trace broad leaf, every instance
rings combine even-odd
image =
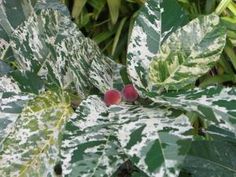
[[[32,99],[32,95],[29,95],[20,93],[18,94],[10,92],[3,92],[5,93],[0,92],[0,140],[1,144],[0,145],[0,149],[2,149],[2,140],[3,142],[5,137],[6,138],[13,127],[19,115],[29,99]]]
[[[118,106],[110,109],[109,119],[114,117],[119,121],[119,126],[117,136],[123,150],[134,164],[141,170],[146,173],[149,177],[164,176],[178,176],[180,169],[180,167],[191,145],[191,131],[192,127],[187,117],[183,114],[175,110],[170,110],[158,108],[156,104],[145,106]]]
[[[117,123],[110,119],[109,119],[106,105],[96,96],[89,96],[87,100],[83,101],[77,110],[76,109],[77,114],[73,115],[71,120],[67,123],[63,137],[61,154],[63,163],[63,174],[65,175],[81,177],[90,176],[110,176],[114,173],[125,158],[117,140],[115,126]]]
[[[57,157],[59,153],[59,140],[58,140],[60,132],[62,129],[65,122],[70,116],[72,112],[70,105],[70,99],[66,93],[59,95],[51,92],[47,92],[42,95],[38,96],[29,102],[15,122],[11,129],[7,133],[7,137],[1,141],[0,162],[0,174],[3,176],[44,176],[53,175],[53,167],[58,159]],[[6,117],[7,120],[7,114]]]
[[[66,16],[70,17],[70,13],[68,9],[64,4],[60,3],[59,4],[59,0],[35,0],[33,1],[37,1],[37,2],[34,7],[34,8],[36,12],[38,11],[50,9],[56,10],[58,11],[62,14]]]
[[[155,102],[161,103],[172,107],[188,111],[192,111],[197,113],[203,118],[210,121],[223,128],[228,129],[235,133],[236,131],[236,92],[235,88],[231,88],[217,87],[211,86],[205,89],[201,89],[197,88],[193,90],[177,92],[171,92],[163,94],[160,97],[152,93],[149,93],[149,97]]]
[[[127,61],[128,67],[128,72],[132,81],[135,85],[140,91],[145,90],[148,85],[148,69],[149,65],[153,58],[157,53],[159,49],[161,44],[165,38],[179,27],[183,25],[187,22],[187,17],[183,10],[178,4],[176,0],[161,1],[159,0],[150,0],[145,3],[145,6],[141,9],[139,14],[136,20],[133,28],[132,33],[128,47]]]
[[[10,51],[9,38],[14,29],[16,29],[23,21],[27,19],[28,16],[32,13],[33,9],[32,5],[34,5],[36,0],[23,0],[21,1],[11,0],[0,1],[0,55],[2,59],[5,58],[5,59],[11,56],[12,55],[12,51]]]
[[[4,62],[0,60],[0,77],[10,72],[11,69],[10,66],[9,66]]]
[[[0,92],[13,92],[17,93],[20,92],[20,88],[19,87],[12,78],[7,76],[8,75],[3,75],[5,76],[0,76]]]
[[[97,88],[103,93],[104,93],[108,90],[114,88],[121,90],[122,89],[124,84],[121,76],[121,72],[125,67],[120,64],[118,64],[113,61],[107,57],[103,56],[100,57],[102,58],[97,58],[93,60],[89,73],[90,79],[92,84]]]
[[[162,45],[159,54],[155,57],[150,65],[149,76],[151,88],[152,89],[160,91],[167,90],[179,90],[191,84],[194,84],[197,79],[198,78],[209,71],[219,59],[223,49],[225,45],[226,39],[225,28],[220,24],[219,17],[216,15],[212,14],[207,16],[203,16],[193,20],[189,23],[183,27],[172,33]]]
[[[66,130],[63,137],[62,150],[62,157],[64,173],[73,176],[111,176],[128,157],[137,168],[149,176],[165,176],[178,175],[180,169],[180,165],[183,161],[190,145],[191,139],[190,132],[192,128],[186,116],[180,112],[173,112],[169,110],[158,108],[155,104],[147,107],[132,105],[128,105],[112,106],[108,109],[100,98],[91,95],[87,100],[83,101],[73,117],[66,126]]]
[[[206,131],[209,141],[199,140],[193,142],[192,147],[189,152],[188,156],[185,160],[183,167],[184,171],[193,175],[193,176],[210,177],[208,176],[222,177],[220,176],[234,177],[236,173],[236,162],[234,157],[236,156],[236,137],[233,133],[226,131],[214,126],[210,126]]]
[[[62,15],[58,11],[48,10],[42,10],[34,14],[16,30],[14,32],[11,38],[12,47],[17,57],[17,60],[21,70],[25,72],[28,71],[37,77],[41,77],[49,88],[71,88],[71,85],[75,85],[77,91],[83,98],[91,86],[88,77],[88,69],[92,60],[101,56],[99,49],[95,43],[89,39],[85,38],[82,34],[67,16]]]

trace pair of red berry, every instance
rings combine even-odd
[[[132,84],[128,84],[127,86],[126,84],[121,93],[119,93],[121,92],[115,89],[113,89],[106,91],[106,93],[104,95],[104,101],[108,107],[109,106],[115,104],[119,104],[121,102],[122,98],[123,97],[126,101],[131,102],[135,102],[133,101],[137,100],[138,96],[139,96],[136,90]]]

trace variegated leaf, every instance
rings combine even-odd
[[[9,37],[15,28],[20,25],[23,21],[27,19],[27,17],[31,14],[33,10],[32,5],[36,4],[35,3],[35,0],[23,0],[19,1],[13,0],[3,0],[1,1],[0,2],[0,53],[1,59],[4,59],[9,57],[12,55],[12,51],[10,51],[9,38]]]
[[[77,114],[74,114],[69,122],[67,123],[63,137],[61,154],[63,163],[63,174],[66,175],[78,177],[99,176],[109,177],[114,173],[122,162],[125,157],[121,149],[117,140],[116,134],[116,130],[115,126],[118,122],[115,122],[111,119],[109,119],[106,105],[104,103],[99,97],[95,96],[89,96],[86,100],[81,103],[79,107],[76,111]]]
[[[121,70],[126,68],[124,66],[115,62],[109,58],[104,56],[99,57],[101,58],[97,58],[93,60],[89,73],[90,78],[91,82],[97,88],[103,93],[110,89],[115,88],[119,90],[121,90],[122,89],[124,84],[121,75]]]
[[[119,126],[117,136],[122,148],[127,155],[136,166],[150,177],[156,177],[158,176],[162,177],[166,176],[167,177],[178,176],[180,171],[181,166],[190,148],[192,139],[191,132],[192,127],[187,117],[183,114],[175,110],[169,110],[160,108],[155,104],[147,106],[141,106],[127,105],[110,108],[109,113],[109,117],[110,121],[114,116],[119,122]]]
[[[58,11],[62,14],[69,17],[70,15],[70,13],[68,9],[64,4],[60,3],[59,4],[59,0],[35,0],[33,1],[37,1],[37,2],[34,7],[34,9],[36,12],[39,11],[49,9],[57,10]]]
[[[182,89],[190,84],[194,84],[197,79],[198,78],[210,70],[219,59],[226,42],[226,36],[225,29],[220,23],[219,18],[216,14],[212,14],[207,16],[202,16],[193,20],[189,23],[175,32],[170,35],[167,39],[162,45],[160,49],[160,53],[155,57],[150,65],[149,75],[150,83],[151,90],[163,91],[164,90],[177,90]]]
[[[218,86],[211,86],[204,89],[197,88],[192,90],[177,92],[171,92],[163,94],[160,96],[149,92],[149,97],[155,102],[161,103],[169,106],[183,110],[196,112],[202,117],[207,120],[213,122],[223,128],[228,129],[235,133],[236,131],[236,92],[235,88],[226,88]]]
[[[55,48],[56,56],[52,61],[48,61],[48,67],[51,67],[55,74],[56,73],[61,72],[61,75],[65,74],[61,85],[65,88],[73,84],[81,97],[86,97],[88,93],[92,87],[92,85],[89,79],[89,70],[91,63],[94,59],[99,59],[103,56],[100,51],[100,50],[95,42],[88,38],[78,35],[71,34],[71,36],[68,34],[62,41],[58,42]],[[52,67],[56,64],[56,67]],[[60,78],[60,75],[57,77]]]
[[[166,37],[180,26],[186,23],[187,17],[182,8],[178,4],[176,0],[148,0],[145,5],[141,10],[136,20],[133,28],[132,33],[128,47],[127,61],[128,67],[128,72],[131,79],[140,92],[145,91],[148,84],[148,71],[149,65],[153,58],[157,53],[161,44]]]
[[[49,88],[63,88],[65,89],[73,85],[75,86],[77,91],[81,97],[85,97],[87,92],[91,86],[88,77],[88,69],[93,59],[101,56],[101,52],[95,43],[89,39],[84,37],[82,33],[77,29],[76,25],[72,23],[69,17],[61,15],[58,11],[50,10],[41,10],[38,15],[34,14],[16,30],[14,32],[11,39],[11,43],[15,53],[17,56],[17,60],[23,71],[29,71],[41,77],[46,83]]]
[[[0,76],[0,92],[13,92],[17,93],[20,92],[20,88],[19,87],[12,78],[7,76],[8,75],[3,75],[5,76]]]
[[[54,172],[53,171],[53,167],[58,160],[59,148],[59,134],[60,134],[64,124],[71,115],[72,111],[70,105],[70,101],[69,97],[66,92],[60,95],[51,92],[47,92],[43,94],[38,96],[29,102],[15,122],[8,134],[1,142],[0,161],[0,174],[3,176],[30,176],[28,177],[37,176],[52,176]]]
[[[180,112],[174,112],[159,108],[155,104],[146,107],[133,105],[128,105],[112,106],[108,109],[101,99],[96,96],[90,96],[87,100],[83,101],[73,117],[66,125],[66,130],[63,137],[62,150],[63,171],[65,175],[74,176],[111,176],[128,157],[142,172],[149,176],[168,176],[178,175],[180,169],[180,165],[183,161],[190,145],[191,141],[190,131],[192,127],[186,116]]]
[[[2,143],[9,133],[14,126],[15,123],[19,115],[29,99],[32,99],[32,95],[29,95],[20,93],[16,94],[17,93],[10,92],[4,91],[6,92],[0,92],[0,143],[0,149],[2,149]]]

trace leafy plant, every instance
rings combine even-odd
[[[22,19],[15,27],[11,22],[11,13],[7,13],[10,1],[1,1],[1,9],[6,18],[0,22],[4,43],[1,48],[0,77],[1,84],[0,91],[1,102],[0,111],[0,174],[4,176],[53,176],[57,175],[70,176],[168,176],[199,176],[203,177],[212,176],[225,176],[234,177],[236,173],[235,155],[236,137],[236,109],[235,105],[236,91],[234,87],[211,86],[204,89],[200,88],[194,88],[196,80],[217,64],[226,42],[226,32],[218,16],[214,13],[189,21],[188,16],[175,0],[162,1],[156,0],[150,0],[142,7],[134,24],[128,47],[127,62],[127,67],[116,63],[111,59],[102,54],[95,42],[85,37],[70,20],[69,14],[63,5],[55,1],[34,2],[28,1],[16,3],[14,9],[28,13],[22,13]],[[120,90],[127,87],[128,83],[135,92],[135,99],[130,102],[125,101],[107,106],[101,96],[109,90]]]
[[[88,37],[94,40],[105,54],[114,57],[112,58],[120,63],[125,64],[126,60],[127,45],[131,30],[138,10],[141,5],[144,4],[145,0],[125,0],[127,1],[119,0],[82,0],[60,0],[64,3],[70,8],[71,16],[74,21],[79,27],[82,32]]]
[[[213,12],[217,13],[220,17],[227,30],[227,42],[224,48],[224,50],[220,60],[217,65],[214,66],[211,71],[202,76],[198,81],[198,85],[203,88],[210,85],[218,84],[229,85],[227,86],[235,85],[235,56],[234,52],[235,48],[235,28],[233,28],[236,23],[235,19],[236,15],[235,10],[236,5],[234,1],[228,0],[209,0],[205,1],[195,0],[178,0],[183,7],[188,11],[190,18],[194,18],[202,14],[208,14]]]

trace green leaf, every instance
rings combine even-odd
[[[77,18],[80,14],[87,1],[88,0],[75,0],[73,4],[72,15],[73,18]]]
[[[71,115],[72,111],[73,111],[70,106],[70,101],[69,97],[66,92],[59,95],[51,92],[47,92],[43,94],[36,97],[28,103],[19,116],[12,127],[7,133],[8,135],[1,141],[0,160],[0,171],[1,175],[6,176],[44,176],[53,175],[53,167],[59,158],[57,158],[59,151],[59,134],[60,134],[64,124]],[[6,117],[7,120],[7,114]]]
[[[0,76],[2,76],[10,72],[11,69],[10,66],[3,61],[0,60]]]
[[[210,126],[206,132],[211,139],[207,141],[200,140],[193,142],[192,147],[189,152],[188,156],[185,160],[183,165],[183,169],[194,176],[208,177],[209,176],[221,176],[234,177],[236,173],[236,162],[234,157],[236,156],[236,135],[226,131],[214,126]]]
[[[112,24],[116,24],[117,20],[118,20],[120,7],[121,3],[121,0],[114,0],[116,1],[112,0],[107,0],[108,5],[111,18],[111,20]]]
[[[93,11],[94,17],[96,20],[100,14],[101,13],[103,9],[106,4],[106,0],[98,0],[100,1],[94,0],[89,0],[87,3],[93,7]]]
[[[107,108],[102,100],[96,96],[90,96],[84,101],[80,105],[72,119],[67,123],[65,132],[63,136],[62,149],[61,153],[65,175],[76,176],[111,176],[125,160],[130,159],[135,166],[149,176],[165,176],[178,175],[180,169],[180,165],[183,161],[190,145],[191,139],[190,131],[192,127],[186,116],[180,112],[158,108],[156,104],[144,107],[139,105],[115,105]]]
[[[203,118],[218,125],[223,128],[228,129],[233,132],[236,132],[236,92],[235,88],[226,88],[218,86],[210,86],[205,89],[201,89],[197,88],[192,90],[175,92],[171,92],[162,94],[161,96],[155,95],[157,93],[149,93],[149,96],[153,101],[179,109],[188,111],[192,111],[197,113]]]
[[[183,27],[179,29],[173,33],[165,40],[160,49],[160,51],[150,64],[149,76],[151,89],[162,91],[165,89],[168,90],[178,90],[182,89],[191,84],[194,84],[197,79],[198,78],[209,71],[220,58],[220,56],[225,45],[226,39],[225,29],[220,23],[219,18],[216,14],[212,14],[207,16],[202,16],[193,20],[189,23]]]
[[[121,33],[127,19],[127,17],[124,17],[121,21],[119,25],[116,33],[114,39],[112,47],[112,52],[111,53],[113,57],[117,48],[118,41],[120,40]]]
[[[128,67],[128,72],[132,81],[140,92],[146,90],[148,83],[148,71],[149,65],[153,58],[157,53],[159,49],[161,44],[165,38],[179,27],[185,24],[188,19],[182,8],[179,5],[176,0],[161,1],[159,0],[150,0],[145,3],[145,6],[141,9],[139,14],[135,22],[130,39],[128,47],[127,61]]]

